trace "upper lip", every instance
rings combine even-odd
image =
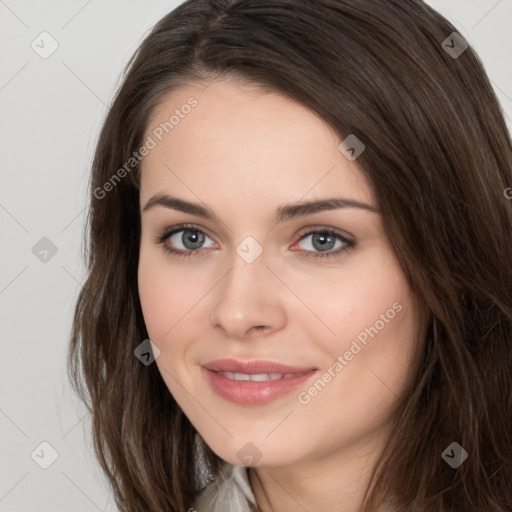
[[[280,374],[297,373],[304,373],[310,371],[316,370],[316,368],[311,366],[305,367],[298,367],[282,364],[277,362],[260,360],[244,361],[240,361],[233,359],[222,359],[218,360],[210,361],[202,365],[206,369],[218,372],[228,372],[246,374],[255,374],[276,373]]]

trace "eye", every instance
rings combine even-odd
[[[306,246],[305,252],[307,257],[320,258],[329,258],[339,256],[344,252],[355,247],[355,241],[351,240],[340,233],[330,228],[319,228],[308,232],[300,238],[299,243],[310,238],[310,241],[304,245]]]
[[[194,225],[181,225],[166,229],[162,234],[157,237],[156,242],[163,245],[163,251],[180,256],[190,256],[195,252],[197,253],[199,249],[202,249],[206,238],[210,239],[207,234],[196,226]]]
[[[179,256],[185,257],[198,255],[204,247],[205,238],[211,239],[204,231],[197,226],[192,224],[184,224],[166,229],[161,235],[157,236],[155,242],[162,245],[165,252]],[[331,228],[317,228],[302,235],[299,241],[296,245],[311,237],[311,240],[305,244],[306,248],[301,250],[307,257],[318,258],[329,258],[340,256],[342,252],[352,249],[355,245],[355,241],[351,240],[345,236]]]

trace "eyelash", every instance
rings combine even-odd
[[[340,256],[343,252],[348,251],[354,248],[357,243],[347,238],[331,228],[316,228],[305,233],[300,237],[299,242],[311,235],[316,233],[325,234],[337,238],[346,245],[330,252],[324,251],[301,251],[306,253],[306,256],[316,259],[321,258],[334,258]],[[203,233],[208,236],[204,231],[197,226],[192,224],[184,224],[168,228],[161,234],[156,237],[155,243],[161,244],[164,252],[181,257],[190,257],[194,253],[199,253],[202,249],[190,250],[177,250],[165,245],[165,241],[173,235],[182,231],[190,231]]]

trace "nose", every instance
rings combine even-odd
[[[239,340],[244,340],[256,334],[266,334],[282,329],[286,323],[285,294],[286,290],[274,274],[268,269],[264,251],[254,262],[248,263],[235,252],[233,260],[233,265],[231,269],[212,292],[213,301],[209,316],[210,322],[215,329],[221,329],[227,338]]]

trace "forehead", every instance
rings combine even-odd
[[[222,80],[206,83],[195,83],[175,89],[166,95],[154,111],[145,134],[145,140],[151,137],[154,146],[143,159],[141,181],[141,201],[156,193],[179,189],[191,199],[214,194],[221,200],[223,194],[240,196],[248,203],[275,199],[281,201],[320,197],[337,192],[348,195],[353,199],[372,202],[372,192],[356,162],[349,161],[338,149],[341,139],[326,123],[307,107],[276,91],[263,91],[259,87]]]

